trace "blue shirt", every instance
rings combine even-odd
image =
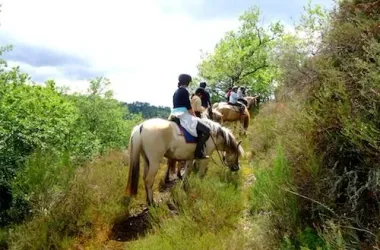
[[[229,102],[235,104],[237,102],[238,98],[238,96],[236,92],[231,92],[229,99]]]

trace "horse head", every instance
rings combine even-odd
[[[240,168],[239,162],[239,158],[245,153],[241,145],[242,141],[238,141],[229,129],[220,125],[219,123],[214,122],[210,120],[205,121],[210,127],[212,132],[212,136],[217,139],[212,143],[214,143],[218,151],[223,151],[222,155],[224,164],[232,171],[238,171]]]
[[[235,137],[231,134],[233,133],[227,133],[228,139],[225,139],[223,156],[223,160],[225,165],[230,168],[231,171],[238,171],[240,168],[239,159],[243,154],[244,153],[243,149],[241,145],[242,141],[236,141]]]

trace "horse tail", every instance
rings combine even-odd
[[[136,126],[131,133],[131,136],[129,142],[129,150],[130,154],[129,165],[129,172],[128,181],[126,189],[127,194],[131,196],[133,196],[137,195],[140,172],[140,155],[142,148],[142,142],[141,137],[142,125],[138,126]]]
[[[250,121],[250,117],[249,112],[250,111],[246,110],[246,115],[244,117],[244,121],[243,125],[244,129],[247,129],[249,127]]]

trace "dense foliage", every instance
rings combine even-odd
[[[55,87],[54,81],[47,81],[45,86],[32,83],[30,77],[17,67],[9,69],[3,60],[0,69],[0,198],[0,225],[5,225],[13,221],[19,221],[23,219],[29,209],[27,200],[31,200],[33,195],[41,194],[33,192],[34,186],[29,184],[43,178],[48,175],[53,186],[61,173],[54,168],[55,161],[63,156],[69,161],[62,165],[60,171],[69,166],[68,162],[79,164],[109,149],[121,149],[127,145],[131,128],[141,117],[137,115],[131,120],[124,120],[129,110],[112,97],[112,92],[106,91],[109,84],[108,80],[104,78],[96,78],[90,81],[90,87],[87,94],[79,95],[71,95],[64,93]],[[52,167],[44,169],[45,172],[33,168],[34,173],[27,167],[31,164],[28,159],[38,152],[40,158],[54,156],[51,163]],[[29,189],[18,190],[14,185],[16,178],[18,186],[29,187]],[[53,188],[50,185],[43,188]],[[21,178],[24,183],[19,183]],[[3,52],[9,48],[3,48]]]
[[[278,46],[277,60],[280,71],[281,87],[277,92],[277,105],[265,111],[257,122],[254,134],[257,138],[253,145],[253,152],[264,159],[271,166],[270,170],[263,170],[259,172],[257,185],[253,188],[253,211],[271,210],[273,226],[279,229],[280,237],[285,237],[283,244],[288,249],[296,249],[300,247],[334,249],[361,249],[378,245],[379,226],[379,175],[380,97],[378,92],[380,79],[379,63],[380,35],[380,1],[367,1],[341,1],[332,12],[325,12],[319,7],[313,8],[309,5],[297,29],[297,35],[287,35]],[[275,151],[278,145],[284,150],[283,155]],[[278,161],[280,155],[285,160]]]

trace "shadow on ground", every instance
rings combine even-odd
[[[110,241],[111,240],[122,242],[125,242],[135,240],[140,237],[144,237],[148,231],[152,228],[149,218],[149,209],[145,208],[144,210],[137,214],[132,216],[128,216],[124,215],[116,219],[108,237]],[[158,203],[166,203],[166,204],[173,214],[178,214],[178,211],[175,205],[168,201],[167,197],[165,198],[164,194],[170,192],[170,189],[172,189],[178,180],[175,179],[168,182],[162,181],[159,185],[159,192],[163,194],[157,197]]]
[[[140,237],[144,236],[151,227],[149,220],[149,214],[148,209],[144,209],[143,211],[136,215],[128,217],[124,216],[117,219],[114,224],[111,230],[109,237],[110,240],[120,241],[124,242],[134,240]]]

